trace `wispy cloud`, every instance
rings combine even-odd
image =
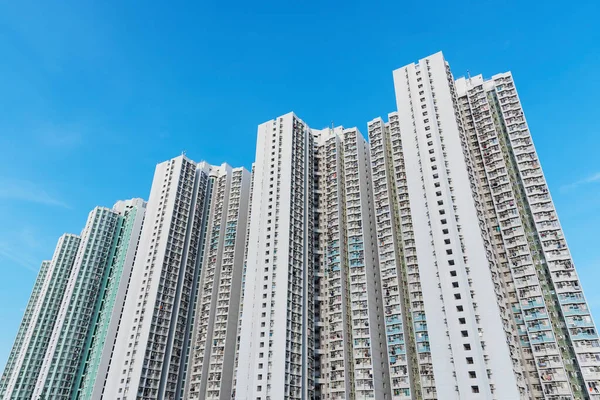
[[[583,179],[581,179],[566,185],[561,186],[561,190],[566,191],[571,190],[584,185],[593,183],[600,182],[600,172],[597,172]]]
[[[15,229],[9,236],[5,231],[0,240],[0,259],[4,259],[10,261],[15,265],[36,273],[39,271],[39,267],[41,263],[39,256],[41,251],[45,251],[49,244],[45,238],[33,227],[25,225],[18,229]]]
[[[38,133],[37,138],[42,145],[56,149],[67,150],[73,149],[79,147],[83,142],[83,137],[81,133],[81,130],[74,126],[58,126],[51,124],[47,124],[41,128]]]
[[[5,258],[30,271],[37,273],[39,269],[40,262],[32,257],[23,249],[18,249],[6,242],[0,242],[0,258]]]
[[[15,200],[23,201],[58,207],[69,208],[69,205],[49,193],[40,185],[30,181],[24,180],[0,180],[0,199]]]

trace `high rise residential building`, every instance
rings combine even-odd
[[[379,261],[376,242],[371,184],[371,174],[369,148],[365,139],[356,128],[346,129],[340,127],[311,132],[315,137],[317,179],[315,188],[317,209],[316,233],[318,237],[316,252],[318,256],[315,266],[315,291],[317,298],[315,313],[318,317],[315,326],[315,368],[318,376],[316,390],[319,398],[338,399],[389,398],[387,355],[384,346],[384,334],[382,294],[379,281]]]
[[[25,310],[24,315],[4,370],[0,382],[0,398],[4,398],[4,396],[9,379],[15,369],[17,359],[22,352],[26,334],[29,329],[34,318],[34,311],[39,301],[43,286],[47,278],[51,261],[42,261],[32,292]]]
[[[598,390],[598,338],[550,197],[510,73],[498,74],[488,81],[479,76],[455,81],[442,53],[438,53],[394,71],[394,79],[398,111],[389,115],[389,123],[377,118],[369,123],[374,195],[382,288],[385,292],[385,308],[392,398],[409,398],[415,396],[426,398],[512,398],[561,399],[594,397]],[[390,332],[391,325],[400,330],[400,343]]]
[[[480,75],[455,80],[441,52],[393,71],[397,111],[368,122],[368,143],[356,128],[312,129],[292,112],[258,126],[256,157],[251,174],[243,168],[195,163],[183,155],[157,165],[148,204],[136,199],[93,210],[81,236],[63,235],[51,261],[43,262],[0,384],[0,398],[116,399],[363,400],[454,399],[541,400],[600,399],[600,341],[546,183],[512,75],[508,72],[485,79]]]
[[[489,230],[498,251],[500,272],[510,304],[510,310],[517,327],[513,332],[515,341],[523,354],[527,378],[532,396],[536,398],[587,397],[600,398],[600,342],[573,263],[530,133],[511,73],[495,74],[489,81],[480,76],[457,79],[456,86],[465,125],[464,141],[473,161],[473,173],[478,176]]]
[[[309,127],[292,113],[259,125],[253,179],[248,247],[235,393],[235,398],[239,400],[312,398],[314,390],[313,360],[314,356],[314,275],[314,207],[313,202],[314,180],[314,139]]]
[[[96,207],[89,214],[86,225],[81,235],[81,241],[56,320],[50,340],[42,365],[33,395],[34,398],[70,399],[81,358],[86,351],[85,347],[89,345],[87,339],[98,297],[104,283],[104,277],[109,269],[109,261],[115,250],[115,236],[119,219],[119,212],[105,207]]]
[[[371,186],[369,149],[366,141],[356,128],[311,129],[291,112],[259,126],[257,151],[254,172],[246,269],[240,333],[235,399],[311,398],[389,398],[387,355],[384,346],[383,297],[380,289]]]
[[[56,248],[40,287],[37,300],[32,308],[29,322],[24,322],[26,326],[24,335],[16,343],[2,378],[1,393],[3,399],[27,400],[32,398],[35,387],[58,315],[80,242],[80,237],[72,234],[64,234],[58,241]]]
[[[389,113],[387,124],[379,117],[368,123],[368,132],[370,144],[373,193],[381,285],[384,296],[384,321],[386,328],[386,342],[392,399],[408,399],[417,398],[432,399],[437,398],[427,323],[425,313],[418,259],[416,255],[414,230],[410,210],[402,143],[398,113]]]
[[[225,164],[211,171],[213,186],[205,254],[203,259],[197,301],[193,340],[193,347],[190,353],[188,389],[185,398],[194,399],[231,399],[234,365],[237,345],[239,314],[245,248],[246,244],[248,209],[250,186],[250,173],[242,167],[233,169]]]
[[[185,361],[189,315],[191,309],[196,276],[197,253],[208,180],[208,165],[198,165],[183,155],[157,165],[155,173],[128,294],[123,311],[122,320],[116,340],[115,349],[104,391],[104,398],[117,399],[137,398],[141,399],[160,398],[170,399],[178,396],[178,383],[181,366]]]
[[[200,382],[205,376],[212,385],[217,375],[199,374],[196,358],[201,357],[200,346],[206,346],[210,360],[217,360],[220,348],[213,343],[224,334],[231,343],[231,349],[235,349],[237,327],[231,318],[231,326],[216,323],[215,318],[222,319],[219,298],[228,297],[234,316],[237,310],[236,297],[240,295],[241,271],[239,260],[243,260],[243,239],[235,246],[233,263],[239,262],[238,268],[234,272],[229,246],[232,232],[227,232],[227,225],[236,222],[236,207],[240,207],[238,214],[241,230],[245,232],[243,208],[247,202],[248,172],[242,168],[233,169],[226,164],[216,167],[203,162],[197,164],[183,155],[157,165],[137,255],[116,341],[113,356],[104,389],[104,398],[117,399],[177,399],[185,396],[186,387],[199,388]],[[234,358],[227,349],[220,367],[231,377]],[[215,337],[204,344],[200,338],[204,334]],[[221,283],[215,293],[211,293],[213,281]],[[210,301],[207,307],[208,321],[202,309],[206,301]],[[226,287],[230,282],[232,291],[226,293]],[[213,254],[215,239],[218,252]],[[202,274],[204,264],[209,272]]]
[[[420,280],[408,286],[419,290],[418,300],[422,299],[427,332],[423,335],[413,328],[418,347],[421,338],[426,339],[430,352],[435,388],[423,385],[424,395],[455,397],[475,396],[486,398],[517,398],[526,396],[520,362],[514,359],[515,346],[511,346],[507,318],[508,301],[498,281],[497,264],[486,227],[478,189],[467,150],[463,145],[464,130],[453,78],[448,65],[440,53],[394,71],[399,128],[404,170],[409,203],[410,229],[414,237],[414,250],[405,248],[405,256],[415,255]],[[407,323],[404,328],[412,329]]]
[[[242,328],[241,318],[243,314],[244,297],[245,281],[246,283],[247,264],[249,247],[250,225],[250,214],[252,207],[252,197],[254,182],[255,164],[252,164],[250,179],[250,189],[246,223],[246,240],[244,250],[244,260],[242,274],[241,295],[238,316],[238,330],[234,366],[234,370],[232,386],[232,398],[235,398],[235,389],[237,384],[237,380],[239,363],[239,349],[241,338],[241,326]]]
[[[118,214],[110,252],[101,279],[99,292],[95,304],[82,353],[73,383],[71,399],[97,399],[101,397],[114,349],[114,344],[121,320],[122,312],[136,256],[142,225],[144,220],[146,204],[142,198],[116,202],[112,210]]]

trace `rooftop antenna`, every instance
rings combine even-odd
[[[183,150],[182,152],[182,156],[186,156],[186,150]]]
[[[469,82],[471,81],[471,77],[470,72],[471,71],[467,70],[467,74]]]

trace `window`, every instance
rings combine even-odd
[[[473,379],[476,378],[476,372],[474,371],[469,371],[469,377]]]
[[[471,386],[472,392],[475,393],[479,393],[479,389],[478,386]]]
[[[455,265],[455,264],[454,260],[448,260],[449,265]]]
[[[447,220],[445,219],[443,219],[439,222],[441,222],[441,224],[447,224]],[[452,253],[447,253],[450,254]]]
[[[464,345],[463,343],[464,350],[471,350],[471,345],[467,343],[465,343]]]
[[[453,288],[457,288],[459,287],[459,283],[457,282],[452,282],[452,284]]]
[[[456,307],[457,311],[459,312],[463,312],[464,310],[463,306],[461,305],[457,306]]]
[[[460,318],[458,319],[460,324],[466,324],[466,319],[464,318]]]
[[[444,215],[445,214],[445,210],[441,209],[440,208],[439,213],[440,215]]]
[[[450,271],[450,275],[454,277],[457,276],[457,272],[455,270],[451,270],[453,271]]]
[[[462,337],[468,337],[468,331],[464,330],[462,331],[461,332]]]
[[[445,244],[450,244],[450,242],[451,244],[450,239],[446,239],[444,240]]]
[[[466,360],[467,364],[473,364],[474,362],[472,357],[466,357]]]
[[[454,294],[455,299],[461,299],[461,297],[460,293],[455,293],[457,294]]]

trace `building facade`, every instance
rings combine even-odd
[[[112,210],[118,214],[115,231],[112,242],[113,248],[107,261],[101,280],[99,291],[85,342],[76,375],[73,381],[72,399],[99,399],[102,393],[114,349],[114,343],[122,318],[122,312],[136,256],[142,225],[144,220],[146,204],[141,198],[117,202]]]
[[[598,347],[597,334],[554,209],[510,73],[498,74],[488,81],[480,77],[455,80],[442,54],[438,53],[393,72],[398,112],[390,114],[388,123],[376,118],[369,126],[382,280],[384,285],[399,282],[398,297],[390,296],[387,301],[398,300],[397,313],[402,322],[404,345],[409,354],[400,358],[403,376],[396,380],[393,366],[398,362],[388,336],[388,350],[393,398],[407,398],[411,395],[437,399],[444,392],[444,398],[555,399],[594,398],[598,392]]]
[[[105,207],[97,207],[89,213],[86,225],[81,235],[81,240],[50,339],[32,398],[70,399],[73,389],[73,385],[86,342],[88,332],[91,325],[97,298],[103,283],[103,279],[111,254],[114,250],[113,242],[117,227],[119,213]]]
[[[208,239],[200,277],[194,326],[193,347],[190,353],[191,357],[188,388],[185,398],[194,399],[231,399],[235,357],[237,345],[239,314],[244,257],[246,243],[248,208],[250,188],[250,173],[243,168],[232,169],[226,164],[211,171],[213,187],[208,226]]]
[[[104,397],[114,399],[150,399],[155,398],[176,399],[182,391],[180,376],[186,361],[189,329],[188,325],[197,277],[196,271],[197,253],[203,219],[209,168],[205,163],[198,165],[183,155],[157,165],[140,240],[128,295],[124,307],[121,326],[116,339],[115,350],[105,386]]]
[[[241,400],[291,399],[312,398],[314,389],[313,359],[314,355],[314,299],[314,260],[313,256],[314,238],[313,189],[314,183],[314,139],[309,127],[292,112],[278,118],[259,125],[253,179],[247,261],[235,392],[234,397]]]
[[[486,398],[519,398],[519,372],[514,370],[509,347],[507,343],[499,300],[503,292],[496,286],[492,275],[495,265],[481,211],[477,188],[470,170],[470,163],[461,140],[464,135],[463,122],[458,106],[453,77],[442,55],[439,53],[393,72],[411,219],[423,299],[436,393],[457,398],[476,395]]]
[[[51,261],[42,261],[32,292],[25,310],[24,315],[4,370],[0,383],[0,398],[4,398],[8,381],[15,370],[17,359],[22,352],[26,334],[30,328],[31,324],[35,319],[34,312],[39,301],[43,286],[48,277],[48,273]]]
[[[382,294],[379,281],[379,259],[374,235],[373,206],[371,184],[370,154],[367,142],[356,128],[347,129],[339,128],[311,131],[315,137],[317,178],[316,192],[317,230],[318,240],[316,252],[320,257],[315,264],[315,292],[318,300],[315,305],[316,324],[315,367],[317,371],[317,397],[335,399],[389,398],[388,372],[383,337],[384,333]]]
[[[231,398],[231,380],[220,379],[220,376],[232,376],[235,357],[235,348],[246,225],[246,215],[249,190],[249,172],[242,168],[232,168],[228,165],[212,166],[204,162],[195,163],[183,155],[157,165],[135,262],[108,375],[104,387],[103,398],[120,399],[177,399],[200,393],[200,388],[213,397],[214,384]],[[203,370],[202,361],[206,357],[216,364],[211,369]]]
[[[534,398],[547,398],[600,396],[600,354],[598,336],[577,275],[530,133],[511,73],[495,74],[489,81],[480,76],[457,79],[456,86],[466,126],[465,139],[468,143],[475,171],[479,175],[491,234],[501,252],[499,266],[510,303],[512,317],[517,326],[513,337],[523,355],[527,379]]]
[[[370,144],[373,196],[379,258],[381,289],[384,294],[385,303],[384,307],[386,332],[387,362],[389,366],[391,393],[393,399],[403,399],[420,398],[428,399],[437,398],[426,315],[424,305],[418,259],[416,253],[416,244],[409,197],[398,113],[389,113],[387,124],[379,117],[368,123],[368,132]]]
[[[6,379],[6,385],[3,389],[3,399],[26,400],[32,398],[41,369],[59,313],[81,240],[79,236],[71,234],[64,234],[58,241],[55,251],[39,293],[39,297],[33,309],[31,318],[19,350],[13,358],[14,363],[6,365],[13,367]]]

